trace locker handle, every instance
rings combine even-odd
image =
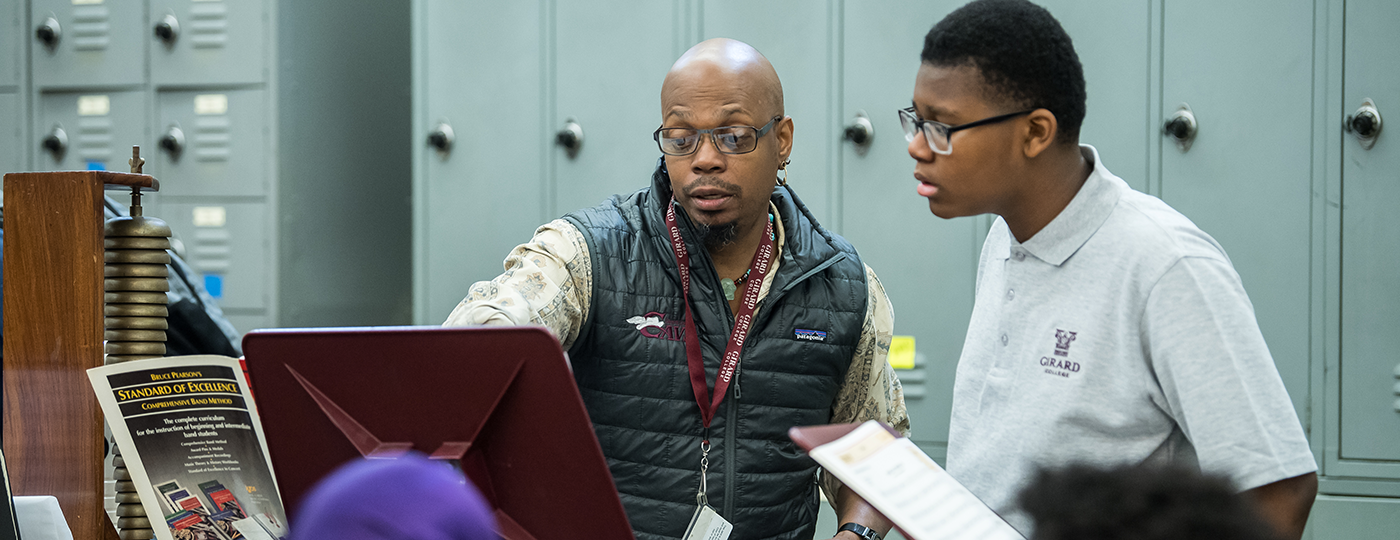
[[[167,14],[154,26],[154,35],[160,39],[168,46],[173,46],[177,40],[180,30],[179,24],[177,18],[172,14]]]
[[[1344,124],[1344,130],[1355,135],[1363,149],[1368,150],[1374,146],[1375,141],[1382,129],[1382,120],[1379,111],[1371,98],[1365,98],[1362,104],[1355,113],[1346,117]]]
[[[446,121],[442,121],[429,133],[427,141],[429,145],[444,153],[450,152],[455,140],[455,135],[453,129]]]
[[[64,129],[56,125],[45,138],[41,142],[41,147],[53,154],[55,160],[61,160],[69,144],[69,140]]]
[[[865,111],[861,110],[856,113],[852,121],[844,129],[844,139],[852,142],[858,150],[863,150],[868,148],[873,143],[873,139],[875,135],[875,130]]]
[[[50,49],[56,48],[61,39],[62,32],[61,27],[57,19],[52,16],[48,16],[37,28],[35,34],[37,39],[44,43]]]
[[[570,158],[574,158],[580,150],[584,141],[584,132],[582,126],[573,118],[571,117],[566,119],[564,127],[556,133],[556,144],[565,148],[567,153]]]
[[[1189,150],[1198,132],[1198,125],[1193,112],[1188,104],[1183,103],[1163,124],[1163,133],[1174,140],[1180,150],[1184,153]]]
[[[165,135],[159,141],[159,146],[170,154],[173,160],[178,160],[184,149],[186,144],[186,138],[182,131],[178,126],[172,125],[168,129]]]

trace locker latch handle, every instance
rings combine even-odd
[[[186,144],[186,138],[181,129],[175,125],[171,125],[165,134],[159,141],[159,146],[171,155],[172,160],[178,160],[184,149]]]
[[[1180,150],[1184,153],[1189,150],[1198,132],[1198,125],[1193,112],[1188,104],[1183,103],[1163,124],[1163,133],[1174,140]]]
[[[1355,135],[1363,149],[1368,150],[1374,146],[1375,141],[1382,129],[1382,121],[1380,113],[1373,100],[1368,97],[1363,100],[1363,104],[1352,115],[1348,115],[1344,122],[1344,130]]]
[[[61,161],[65,153],[69,143],[69,139],[65,131],[61,127],[56,125],[52,129],[49,134],[42,139],[41,146],[43,149],[48,151],[53,155],[55,160]]]
[[[455,135],[453,130],[449,123],[444,120],[439,122],[429,134],[427,140],[428,144],[440,152],[446,153],[450,151],[455,141]]]
[[[161,20],[157,22],[154,28],[154,35],[160,39],[168,46],[173,46],[178,39],[180,28],[177,18],[172,14],[166,13]]]
[[[35,32],[36,38],[45,44],[48,48],[52,49],[56,48],[61,39],[62,31],[58,20],[52,16],[48,16],[37,28]]]
[[[844,129],[844,139],[850,141],[858,152],[862,153],[869,148],[873,141],[875,134],[874,127],[865,111],[859,109],[853,119]]]
[[[584,130],[574,117],[566,118],[565,124],[561,130],[556,133],[556,144],[563,147],[566,151],[569,158],[574,158],[580,150],[584,141]]]

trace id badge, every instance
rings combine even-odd
[[[686,540],[727,540],[732,532],[733,526],[729,522],[719,515],[708,505],[701,505],[692,518],[686,532],[682,538]]]

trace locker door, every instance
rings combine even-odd
[[[156,99],[157,123],[154,127],[154,140],[158,155],[148,158],[158,166],[162,182],[161,193],[168,196],[262,196],[268,193],[267,132],[263,111],[266,98],[263,90],[179,91],[159,92]]]
[[[142,34],[149,42],[151,83],[163,86],[170,85],[256,83],[264,81],[267,5],[263,0],[149,0],[148,23]]]
[[[1400,259],[1400,227],[1395,218],[1395,203],[1400,200],[1400,186],[1396,172],[1400,170],[1400,73],[1389,67],[1400,44],[1393,27],[1400,18],[1400,4],[1387,0],[1350,0],[1346,3],[1342,110],[1333,119],[1356,114],[1365,99],[1372,98],[1382,118],[1381,132],[1368,150],[1355,132],[1342,135],[1341,287],[1341,434],[1340,457],[1346,459],[1400,461],[1400,353],[1400,300],[1400,286],[1396,279],[1396,264]],[[1400,477],[1400,469],[1391,468],[1389,476]],[[1321,129],[1335,129],[1335,123]]]
[[[766,56],[774,66],[783,84],[785,111],[794,121],[794,145],[788,170],[790,185],[822,224],[833,231],[841,230],[842,225],[835,213],[833,188],[837,158],[833,155],[840,143],[836,120],[832,115],[831,93],[826,90],[833,86],[839,49],[832,18],[835,2],[802,0],[755,2],[743,0],[708,0],[703,3],[703,38],[726,37],[741,40],[753,46]],[[789,28],[802,28],[801,32],[783,31]]]
[[[535,228],[544,222],[544,182],[546,153],[543,111],[542,10],[540,1],[494,2],[490,1],[426,0],[415,5],[415,146],[415,321],[419,324],[440,324],[465,295],[473,282],[492,278],[502,272],[502,261],[513,247],[528,240]],[[428,145],[431,131],[447,151]],[[437,130],[440,123],[452,132],[451,145],[447,146],[447,130]]]
[[[24,170],[22,149],[24,148],[21,130],[22,120],[21,108],[18,93],[0,93],[0,175],[12,172],[19,172]]]
[[[204,284],[221,308],[231,313],[260,314],[270,305],[267,285],[270,281],[267,270],[271,262],[266,204],[258,202],[221,203],[215,204],[175,203],[163,198],[152,214],[164,219],[170,226],[176,239],[183,244],[185,261],[204,276]],[[240,331],[250,330],[239,326]]]
[[[681,51],[674,50],[673,28],[680,9],[676,0],[609,0],[597,2],[556,2],[555,7],[553,129],[561,129],[571,117],[585,133],[582,146],[572,155],[564,146],[553,147],[553,177],[555,198],[551,216],[594,205],[615,194],[630,193],[649,185],[658,157],[662,155],[650,135],[661,124],[660,89],[667,71]]]
[[[1150,0],[1095,0],[1039,0],[1056,18],[1070,36],[1084,69],[1087,92],[1087,111],[1080,135],[1080,143],[1094,146],[1108,169],[1139,191],[1148,192],[1150,176],[1148,168],[1150,139],[1155,141],[1145,113],[1149,108]]]
[[[42,171],[65,170],[102,170],[129,171],[130,146],[142,144],[146,139],[145,126],[145,93],[138,91],[119,92],[68,92],[39,94],[31,147],[34,169]]]
[[[893,305],[895,316],[895,335],[914,336],[916,348],[915,368],[897,371],[904,388],[913,439],[940,462],[945,455],[954,375],[972,308],[977,254],[981,244],[979,218],[962,218],[946,221],[931,214],[926,200],[915,192],[914,161],[909,155],[896,110],[910,106],[924,36],[934,24],[963,3],[958,0],[927,1],[846,0],[844,7],[844,38],[841,121],[850,121],[859,111],[867,114],[875,135],[865,150],[846,141],[841,147],[840,207],[844,234],[880,278]],[[794,90],[811,93],[811,88]]]
[[[1260,328],[1301,420],[1307,425],[1310,320],[1311,156],[1312,134],[1309,120],[1313,96],[1313,4],[1300,2],[1271,3],[1266,10],[1256,3],[1224,3],[1207,0],[1171,0],[1164,4],[1161,118],[1169,118],[1183,102],[1192,109],[1199,128],[1190,149],[1183,151],[1167,137],[1160,137],[1162,198],[1222,244],[1249,293]]]
[[[17,86],[19,82],[21,59],[26,32],[22,31],[23,27],[20,0],[0,0],[0,89]]]
[[[145,78],[146,32],[143,0],[33,0],[30,13],[30,26],[24,33],[32,40],[31,51],[33,82],[36,87],[113,86],[142,84]]]

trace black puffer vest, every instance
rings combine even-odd
[[[640,540],[680,538],[696,508],[701,440],[706,437],[689,380],[684,342],[684,308],[678,272],[663,218],[671,189],[663,163],[654,175],[651,187],[566,216],[586,237],[592,260],[592,302],[580,336],[569,350],[575,377],[634,531]],[[710,426],[708,503],[735,526],[732,539],[812,539],[818,505],[814,463],[785,434],[792,426],[829,424],[832,407],[860,337],[868,296],[864,267],[851,244],[822,228],[789,188],[780,187],[771,194],[787,232],[781,260],[768,295],[761,302],[740,360],[738,375]],[[692,305],[711,388],[734,321],[711,260],[683,211],[676,212],[691,256]]]

